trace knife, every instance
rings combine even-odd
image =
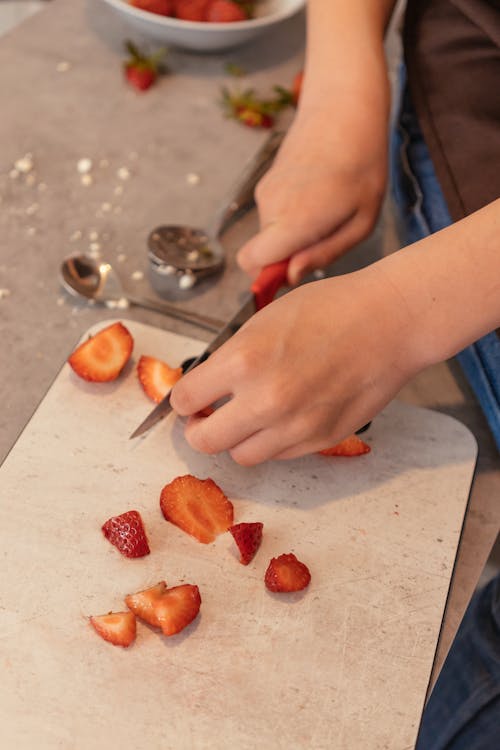
[[[258,277],[251,285],[250,294],[241,307],[233,317],[197,358],[188,362],[183,374],[185,374],[207,359],[210,355],[226,342],[253,314],[271,302],[280,288],[287,285],[288,259],[264,267]],[[143,434],[172,411],[169,392],[131,435],[130,440]]]

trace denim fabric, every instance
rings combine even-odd
[[[407,90],[403,85],[399,115],[392,130],[391,147],[391,170],[392,192],[399,216],[399,225],[402,232],[402,245],[413,243],[451,224],[451,219],[426,145],[420,130]],[[461,352],[456,357],[485,415],[497,447],[500,452],[500,338],[493,331]]]
[[[473,597],[423,714],[416,750],[500,750],[500,575]],[[394,125],[391,141],[391,174],[393,195],[398,209],[404,244],[413,243],[449,225],[451,221],[429,154],[404,84],[402,75],[400,115]],[[482,407],[500,451],[500,340],[493,332],[456,356]]]
[[[498,750],[500,746],[500,577],[496,577],[473,597],[424,712],[417,744],[415,750]]]

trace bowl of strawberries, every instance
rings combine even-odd
[[[306,0],[104,0],[114,9],[120,13],[125,21],[139,32],[165,44],[198,52],[221,51],[237,47],[252,40],[283,22],[304,8]]]

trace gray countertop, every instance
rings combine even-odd
[[[221,84],[251,86],[268,93],[274,84],[289,86],[303,59],[304,19],[300,16],[286,23],[275,35],[275,43],[258,42],[233,53],[200,56],[171,50],[169,57],[170,74],[143,96],[125,85],[121,70],[123,38],[131,35],[107,6],[97,0],[52,1],[46,9],[0,40],[0,90],[3,104],[0,124],[0,291],[0,326],[4,351],[0,363],[0,462],[5,457],[83,331],[102,318],[116,318],[116,311],[79,304],[61,292],[57,272],[62,259],[71,252],[96,250],[116,264],[130,290],[151,295],[145,241],[150,229],[167,221],[207,226],[244,164],[266,137],[223,117],[218,102]],[[428,369],[403,390],[401,399],[452,414],[467,425],[479,441],[479,461],[436,662],[438,668],[487,558],[499,526],[500,461],[483,418],[454,362]],[[204,282],[183,297],[172,296],[175,304],[226,319],[236,307],[249,282],[234,264],[234,251],[256,226],[254,215],[249,215],[226,235],[227,265],[218,283]],[[346,271],[396,248],[389,205],[372,239],[358,248],[334,272]],[[138,308],[126,312],[128,317],[207,340],[207,333]],[[76,165],[81,158],[92,159],[92,185],[84,186]],[[241,82],[227,76],[223,65],[235,61],[249,73]],[[31,153],[34,170],[16,176],[12,171],[17,160]],[[200,176],[197,185],[188,181],[190,172]],[[126,167],[129,179],[120,179],[118,171]],[[134,281],[136,270],[145,277]]]

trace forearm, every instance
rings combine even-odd
[[[417,369],[447,359],[485,334],[500,326],[500,199],[461,221],[384,259],[373,266],[374,271],[381,274],[398,292],[403,306],[410,317],[414,355],[417,359]]]
[[[396,0],[309,0],[307,14],[307,47],[304,84],[301,105],[305,110],[316,110],[325,106],[333,108],[337,111],[351,102],[363,110],[381,102],[387,110],[388,92],[386,63],[383,44],[385,31],[395,5]]]

